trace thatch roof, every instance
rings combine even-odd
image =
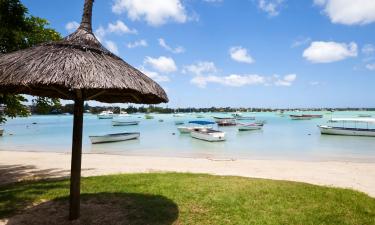
[[[81,25],[76,31],[62,40],[57,42],[46,43],[35,46],[31,48],[6,54],[0,55],[0,93],[27,94],[73,100],[76,96],[76,90],[82,90],[84,100],[94,100],[111,103],[118,102],[126,102],[154,104],[168,101],[167,95],[164,91],[158,84],[138,70],[127,63],[106,49],[97,39],[92,32],[91,23],[91,18],[92,2],[86,1],[84,13]]]

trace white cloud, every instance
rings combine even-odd
[[[323,11],[330,19],[332,23],[335,23],[347,25],[354,25],[358,24],[362,25],[371,23],[375,22],[375,0],[314,0],[315,4],[324,8]]]
[[[80,24],[79,23],[75,21],[70,21],[72,22],[68,22],[65,27],[65,28],[68,32],[72,32],[76,30],[76,28],[77,30]]]
[[[358,55],[357,44],[353,42],[348,44],[344,43],[330,42],[312,42],[308,48],[303,52],[303,57],[309,61],[313,63],[329,63],[343,60],[350,57],[355,57]]]
[[[362,53],[369,56],[369,55],[373,55],[375,52],[375,46],[371,44],[368,44],[364,45],[362,49]]]
[[[269,16],[273,17],[279,15],[280,11],[280,9],[284,1],[285,0],[258,0],[258,6],[262,11],[266,12]]]
[[[317,81],[313,81],[309,83],[311,86],[316,86],[320,85],[320,82]]]
[[[161,75],[158,73],[157,72],[148,70],[143,67],[142,68],[141,66],[140,71],[152,79],[157,82],[169,82],[170,80],[168,76],[162,75]]]
[[[147,41],[142,39],[143,40],[134,41],[136,42],[128,43],[127,46],[129,48],[143,47],[147,47],[148,45]]]
[[[213,75],[205,76],[198,76],[194,77],[191,81],[191,83],[201,88],[205,88],[208,83],[214,83],[221,84],[226,86],[239,87],[246,85],[249,85],[262,84],[265,82],[264,77],[257,75],[242,75],[233,74],[223,77]]]
[[[121,21],[119,20],[117,20],[116,23],[109,23],[108,26],[107,31],[110,33],[123,34],[127,34],[127,33],[131,34],[135,34],[138,32],[134,29],[131,29]]]
[[[154,58],[147,56],[144,61],[144,65],[147,65],[160,72],[165,73],[169,73],[177,71],[177,67],[174,60],[173,59],[169,57],[161,56],[158,58]]]
[[[294,48],[302,46],[307,44],[311,42],[311,38],[307,37],[299,37],[292,43],[291,47]]]
[[[204,61],[200,61],[202,62],[197,62],[197,63],[186,66],[184,68],[182,72],[185,73],[190,73],[194,75],[199,76],[216,73],[218,71],[214,63],[212,62]]]
[[[106,34],[106,31],[104,27],[103,26],[99,26],[95,31],[94,33],[96,37],[97,37],[99,41],[102,41],[104,38]]]
[[[155,26],[159,26],[164,24],[170,21],[174,21],[179,23],[183,23],[187,21],[188,17],[185,10],[181,0],[164,0],[160,1],[150,0],[115,0],[115,1],[112,7],[112,11],[117,14],[121,14],[126,12],[128,16],[131,20],[144,20],[150,25]]]
[[[373,64],[367,64],[366,67],[368,70],[375,71],[375,63],[371,63]]]
[[[105,41],[105,46],[106,46],[108,50],[117,55],[119,54],[118,48],[116,44],[117,43],[115,43],[112,41]]]
[[[178,54],[182,53],[186,50],[181,46],[178,46],[175,48],[170,47],[165,41],[163,38],[159,38],[158,41],[159,41],[159,45],[164,48],[164,49],[173,53]]]
[[[277,75],[273,77],[273,81],[274,85],[279,86],[291,86],[294,81],[296,80],[297,76],[296,74],[288,74],[281,78],[278,76]]]
[[[253,64],[254,60],[249,54],[247,49],[240,46],[235,46],[237,47],[231,47],[229,51],[229,53],[232,59],[238,62],[251,64],[252,62]]]
[[[215,76],[217,75],[201,76],[203,75],[195,76],[191,81],[191,83],[201,88],[206,87],[208,83],[213,83],[220,84],[225,86],[238,87],[253,85],[267,85],[284,86],[291,86],[296,79],[298,77],[294,74],[290,74],[285,76],[281,78],[277,75],[270,77],[263,76],[255,74],[247,74],[241,75],[235,74],[231,74],[227,76]]]
[[[138,31],[134,29],[130,29],[126,24],[119,20],[117,20],[116,23],[109,23],[107,27],[107,28],[100,26],[94,32],[99,41],[104,41],[105,36],[112,33],[119,35],[126,34],[136,34],[137,32]]]

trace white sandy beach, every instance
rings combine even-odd
[[[243,160],[241,159],[232,161],[196,158],[149,157],[139,156],[110,155],[98,154],[84,154],[82,161],[82,176],[88,176],[114,174],[122,173],[165,172],[178,172],[205,173],[217,175],[230,175],[248,177],[295,181],[303,182],[320,185],[349,188],[364,192],[375,198],[375,163],[339,162],[333,161],[319,162],[277,160]],[[0,171],[4,171],[0,174],[0,183],[5,183],[23,179],[31,179],[43,177],[51,177],[68,176],[70,168],[70,154],[64,153],[29,152],[0,151]]]

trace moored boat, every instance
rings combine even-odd
[[[139,121],[112,121],[112,126],[127,126],[138,125],[139,123]]]
[[[190,133],[194,131],[198,131],[208,129],[212,129],[212,127],[207,125],[211,125],[215,123],[214,122],[206,121],[189,121],[189,124],[198,124],[198,126],[182,126],[178,127],[179,132],[182,133]]]
[[[255,120],[255,117],[253,116],[244,116],[240,113],[233,113],[232,115],[234,119],[239,120]]]
[[[238,128],[239,131],[246,131],[257,130],[261,130],[263,125],[249,124],[241,124]]]
[[[363,118],[369,118],[373,116],[370,114],[359,114],[358,117]]]
[[[181,126],[177,127],[177,128],[181,134],[185,134],[190,133],[193,131],[197,131],[207,129],[212,129],[212,127],[208,126]]]
[[[121,133],[111,134],[96,136],[89,136],[90,139],[92,144],[106,143],[115,142],[125,141],[134,139],[138,139],[140,137],[140,133],[136,132],[137,133]]]
[[[375,137],[375,129],[369,128],[369,124],[375,124],[375,119],[369,118],[368,119],[364,118],[337,118],[335,119],[331,119],[330,122],[342,122],[342,126],[341,127],[337,126],[319,125],[318,126],[320,130],[321,134],[337,135],[356,136],[364,136]],[[366,128],[364,128],[358,127],[358,123],[364,123],[366,124]],[[346,123],[354,123],[354,127],[350,127],[346,126],[345,127]]]
[[[191,137],[202,140],[212,142],[225,141],[225,132],[220,131],[211,129],[203,129],[199,130],[195,130],[191,132]]]
[[[101,112],[101,113],[97,115],[98,119],[113,119],[114,116],[112,111],[105,111]]]
[[[292,120],[308,120],[312,119],[321,118],[324,116],[320,115],[313,115],[303,114],[301,115],[289,115]]]
[[[237,124],[235,119],[230,117],[231,118],[227,117],[212,117],[216,120],[215,121],[218,125],[219,126],[235,126]]]

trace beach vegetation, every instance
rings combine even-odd
[[[111,219],[118,219],[115,224],[213,224],[217,225],[240,224],[343,224],[375,224],[375,199],[367,195],[353,190],[319,186],[295,182],[224,176],[214,176],[202,174],[162,173],[149,173],[147,174],[129,174],[82,178],[82,205],[81,220],[91,225],[95,221],[101,221]],[[0,187],[0,218],[11,218],[8,223],[12,225],[13,217],[17,213],[29,221],[36,220],[35,224],[64,224],[63,221],[67,221],[67,201],[69,193],[69,181],[64,179],[56,181],[46,181],[24,182]],[[107,220],[105,224],[114,224]]]

